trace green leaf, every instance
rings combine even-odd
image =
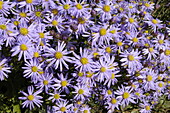
[[[17,105],[14,105],[13,108],[13,113],[21,113],[20,107],[18,103]]]

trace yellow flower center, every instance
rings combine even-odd
[[[163,44],[164,42],[164,40],[159,40],[159,42],[158,40],[159,44]]]
[[[93,73],[89,72],[88,71],[86,77],[87,77],[91,78],[93,75]]]
[[[3,24],[1,26],[0,24],[0,29],[5,30],[7,29],[7,26]]]
[[[109,5],[104,5],[103,10],[103,11],[108,12],[110,12],[111,9]]]
[[[94,52],[93,55],[95,57],[100,54],[96,52]]]
[[[44,71],[40,70],[42,71],[38,71],[38,73],[42,75],[43,73],[44,75]]]
[[[34,56],[35,58],[39,57],[39,53],[38,52],[34,52]]]
[[[155,50],[153,48],[149,48],[149,52],[151,53]]]
[[[79,72],[78,75],[78,76],[82,77],[83,76],[83,72]]]
[[[83,89],[79,89],[78,92],[78,94],[83,94],[84,92],[84,90]]]
[[[33,71],[31,72],[37,72],[38,70],[39,69],[35,66],[32,66],[31,70]]]
[[[78,3],[76,6],[77,9],[80,10],[83,8],[81,4]]]
[[[62,52],[56,52],[55,55],[56,60],[57,59],[61,59],[63,56]]]
[[[44,33],[40,32],[39,34],[39,38],[44,38]]]
[[[134,6],[129,6],[130,9],[134,8],[132,7]]]
[[[112,98],[111,102],[112,104],[116,104],[117,102],[118,101],[114,98]]]
[[[105,67],[101,67],[100,70],[102,72],[106,72],[106,68]]]
[[[16,26],[18,26],[20,22],[19,21],[15,21],[12,23]]]
[[[143,4],[147,7],[150,7],[150,4],[148,3]]]
[[[32,0],[26,0],[26,3],[32,3],[34,1]]]
[[[149,111],[150,110],[150,106],[146,106],[145,109]]]
[[[79,108],[74,108],[73,111],[77,111],[78,109]]]
[[[155,24],[159,23],[158,22],[156,19],[152,19],[152,23]]]
[[[88,59],[84,57],[80,59],[80,61],[83,65],[88,64]]]
[[[54,97],[55,99],[59,99],[60,97],[60,95],[59,94],[55,94]]]
[[[29,95],[28,97],[27,95],[27,99],[31,101],[34,100],[34,96],[33,95]]]
[[[163,84],[162,83],[158,83],[159,88],[160,87],[163,87]]]
[[[107,90],[107,92],[110,96],[112,93],[112,91],[111,90]]]
[[[88,113],[88,110],[84,110],[83,113]]]
[[[57,26],[58,24],[59,23],[55,20],[53,20],[52,23],[53,26]]]
[[[48,80],[44,80],[43,83],[44,85],[48,85],[49,81],[48,83]]]
[[[130,32],[126,32],[127,35],[130,35]]]
[[[138,40],[135,36],[132,40],[134,42],[138,42]]]
[[[3,7],[4,2],[2,1],[0,1],[0,11]]]
[[[55,15],[59,14],[58,13],[58,10],[56,9],[52,9],[52,13]]]
[[[70,5],[69,4],[65,4],[64,6],[63,4],[63,8],[66,10],[70,9]]]
[[[159,74],[157,78],[159,80],[161,80],[162,78]]]
[[[79,25],[80,24],[84,24],[86,22],[85,18],[79,17],[78,20]]]
[[[41,40],[40,45],[40,46],[44,46],[44,44]]]
[[[20,48],[22,51],[26,51],[28,48],[25,44],[21,44],[20,47]]]
[[[42,16],[41,15],[41,12],[37,11],[36,13],[35,11],[35,15],[38,17]]]
[[[130,61],[134,61],[135,59],[133,55],[128,55],[128,60]]]
[[[109,47],[106,47],[105,51],[108,53],[111,53],[112,51],[113,50]]]
[[[0,70],[2,70],[3,66],[0,66]]]
[[[124,100],[125,99],[129,98],[130,94],[128,92],[124,92],[123,95]]]
[[[110,33],[114,34],[118,31],[115,30],[111,30]]]
[[[27,18],[27,14],[23,12],[19,13],[20,16],[25,18],[26,16]]]
[[[61,106],[60,111],[65,112],[67,110],[66,107],[62,107]]]
[[[165,55],[168,56],[170,55],[170,50],[166,49],[164,52]]]
[[[124,11],[124,10],[121,6],[119,9],[120,11]]]
[[[133,18],[129,18],[129,22],[132,23],[134,22],[134,19]]]
[[[20,28],[20,33],[23,35],[27,35],[29,32],[27,28]]]
[[[135,95],[140,96],[140,93],[136,92]]]
[[[106,35],[107,31],[105,30],[107,29],[101,28],[99,32],[100,35],[102,36]]]
[[[117,42],[117,46],[122,46],[123,44],[121,41],[119,42]]]
[[[147,78],[146,78],[148,82],[152,81],[152,79],[153,79],[151,75],[147,75]]]
[[[67,84],[67,80],[66,82],[65,80],[61,82],[61,86],[64,86],[62,87],[67,86],[68,82]]]
[[[111,75],[111,79],[114,79],[115,78],[115,74],[113,72]]]

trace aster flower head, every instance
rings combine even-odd
[[[24,57],[24,61],[26,61],[26,59],[31,59],[32,47],[33,46],[31,41],[29,40],[22,40],[18,41],[16,46],[14,46],[11,50],[12,53],[13,51],[12,56],[18,55],[16,54],[20,54],[18,56],[18,60],[21,60],[22,56]]]
[[[139,56],[140,52],[138,50],[134,51],[134,49],[130,52],[127,51],[127,50],[119,56],[122,57],[123,57],[120,61],[123,63],[120,65],[124,66],[128,66],[128,68],[132,71],[140,70],[142,67],[142,63],[141,65],[140,59],[143,57]]]
[[[73,64],[74,62],[77,70],[79,68],[81,73],[81,71],[91,71],[93,68],[93,59],[92,61],[93,56],[88,49],[81,50],[83,49],[81,47],[80,50],[80,55],[81,56],[77,55],[74,51],[73,54],[75,57],[75,59],[73,59]]]
[[[43,74],[39,77],[38,82],[35,86],[36,86],[36,88],[40,89],[44,89],[47,94],[49,92],[47,91],[51,88],[53,88],[52,82],[53,84],[54,81],[53,74],[45,73]]]
[[[98,8],[95,8],[95,10],[99,13],[100,17],[100,18],[102,21],[111,19],[112,16],[111,16],[113,13],[114,6],[112,5],[112,1],[108,0],[104,1],[106,2],[101,2],[98,4],[97,5]]]
[[[66,45],[64,42],[58,42],[58,44],[55,49],[51,48],[48,48],[44,51],[47,52],[43,55],[46,57],[48,57],[47,62],[51,62],[47,65],[49,66],[47,67],[52,66],[56,69],[59,67],[60,67],[60,71],[64,70],[63,69],[63,64],[67,69],[69,68],[65,61],[70,62],[72,62],[71,57],[67,56],[70,52],[66,50],[68,49],[64,49]]]
[[[59,90],[59,91],[56,89],[55,88],[53,93],[49,93],[50,97],[49,96],[48,100],[52,100],[52,102],[58,102],[63,101],[65,100],[61,97],[63,97],[67,96],[60,93],[63,91]]]
[[[55,104],[58,105],[53,107],[56,113],[62,113],[69,112],[72,106],[72,104],[68,104],[69,101],[65,100],[64,101],[60,101]]]
[[[78,84],[78,85],[73,88],[75,88],[75,92],[72,93],[76,93],[76,94],[74,98],[77,100],[79,100],[79,99],[83,101],[87,98],[90,94],[89,90],[87,86]]]
[[[4,59],[0,61],[0,79],[1,81],[8,77],[9,76],[5,73],[10,73],[11,71],[10,70],[10,66],[9,68],[6,62],[7,62],[7,59]]]
[[[96,75],[98,81],[100,82],[104,81],[105,78],[108,79],[112,72],[113,71],[117,68],[114,68],[118,65],[115,61],[114,63],[114,59],[115,59],[113,55],[112,57],[109,55],[105,55],[99,58],[99,62],[96,62],[96,66],[95,64],[96,69],[93,70],[97,72]]]
[[[154,107],[147,102],[148,101],[143,100],[143,103],[140,103],[141,110],[139,111],[142,113],[151,113],[151,109]]]
[[[136,103],[134,100],[135,98],[132,92],[132,88],[128,87],[130,86],[125,86],[121,85],[121,89],[119,86],[118,89],[115,93],[117,95],[119,95],[115,98],[121,101],[121,104],[124,108],[126,106],[131,102],[132,103]]]
[[[41,99],[44,97],[37,95],[39,94],[43,91],[41,90],[37,90],[39,91],[34,92],[34,87],[33,86],[29,86],[28,89],[28,93],[26,93],[22,91],[20,92],[25,96],[23,97],[19,97],[20,100],[26,100],[22,103],[23,107],[27,107],[28,109],[28,106],[31,111],[34,107],[34,104],[39,107],[41,106],[43,101]]]
[[[69,87],[72,87],[71,83],[70,85],[71,79],[67,79],[67,75],[64,76],[61,72],[61,74],[58,74],[58,78],[60,79],[55,79],[54,82],[55,82],[54,87],[58,89],[61,89],[62,91],[67,93],[68,94],[70,92]]]
[[[42,66],[42,64],[40,64],[37,60],[33,59],[32,61],[32,59],[28,61],[24,61],[27,63],[25,63],[26,67],[22,67],[23,70],[24,68],[24,72],[22,73],[24,73],[24,77],[28,78],[31,77],[32,82],[37,83],[37,82],[39,79],[40,75],[39,71],[43,70],[42,69],[41,65]]]

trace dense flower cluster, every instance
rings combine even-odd
[[[2,46],[11,48],[11,59],[16,55],[19,61],[23,60],[25,64],[23,71],[23,77],[27,77],[31,84],[28,88],[28,93],[21,91],[24,96],[18,98],[25,101],[21,104],[25,107],[32,109],[36,106],[40,107],[44,101],[41,94],[45,93],[52,104],[48,106],[48,112],[63,113],[90,113],[90,107],[88,103],[92,97],[97,102],[104,105],[108,112],[111,113],[117,109],[119,110],[120,106],[125,107],[131,104],[139,105],[140,113],[150,113],[157,103],[160,96],[165,95],[170,99],[170,79],[169,75],[170,69],[170,41],[168,35],[169,29],[166,25],[162,24],[160,20],[152,17],[151,13],[154,9],[154,3],[146,1],[134,0],[128,2],[121,0],[35,0],[16,0],[12,2],[8,0],[0,0],[0,51]],[[8,77],[7,73],[12,73],[12,69],[8,64],[7,58],[3,58],[3,53],[0,63],[0,79],[1,81]]]

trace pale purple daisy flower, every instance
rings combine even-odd
[[[100,18],[102,21],[111,19],[114,7],[112,4],[112,1],[108,0],[107,0],[103,2],[105,2],[106,3],[100,2],[101,3],[97,4],[97,8],[95,8],[95,9],[100,16]]]
[[[63,24],[64,18],[61,16],[56,15],[56,16],[52,14],[50,18],[49,16],[44,19],[44,21],[46,24],[47,22],[49,26],[54,26],[60,34],[64,29]]]
[[[37,83],[37,82],[39,79],[40,75],[39,71],[43,70],[42,69],[41,65],[42,66],[42,64],[40,64],[37,60],[33,59],[34,60],[30,59],[32,60],[26,61],[25,62],[26,67],[22,67],[23,70],[24,68],[24,73],[23,71],[24,75],[23,76],[27,78],[31,77],[32,82]]]
[[[128,65],[128,68],[132,71],[140,70],[143,66],[142,65],[140,61],[140,59],[143,57],[139,56],[140,52],[141,51],[136,50],[135,52],[134,49],[130,52],[127,51],[127,50],[123,53],[121,53],[120,57],[124,57],[120,60],[122,63],[121,65],[127,67]]]
[[[155,81],[157,77],[157,73],[154,72],[154,70],[148,68],[144,68],[146,69],[142,69],[144,70],[140,72],[143,73],[138,77],[141,79],[143,79],[143,83],[142,84],[144,88],[146,91],[150,91],[151,89],[154,90],[155,90],[156,86],[155,88]]]
[[[158,52],[154,47],[150,47],[142,50],[144,55],[148,56],[147,57],[147,60],[151,60],[153,58],[154,60],[157,56]]]
[[[85,0],[79,0],[81,1],[75,0],[76,1],[72,3],[73,5],[73,7],[71,9],[71,15],[75,16],[77,18],[83,16],[85,16],[91,14],[89,13],[91,9],[92,8],[87,8],[88,4],[85,4]]]
[[[22,104],[24,109],[24,107],[27,107],[28,109],[28,106],[31,111],[34,107],[34,104],[37,104],[35,105],[39,107],[43,104],[40,104],[44,101],[40,100],[44,97],[37,95],[39,94],[43,91],[41,90],[37,90],[39,91],[34,92],[34,87],[33,86],[29,86],[28,89],[28,94],[22,91],[20,92],[25,96],[23,97],[19,97],[20,100],[25,100]]]
[[[148,23],[149,27],[150,25],[154,31],[154,32],[158,31],[156,30],[162,28],[162,24],[160,23],[163,22],[158,19],[154,19],[153,17],[151,18],[147,18],[146,22],[145,20],[144,22]]]
[[[96,76],[98,81],[101,82],[105,80],[103,79],[108,79],[109,78],[109,74],[110,76],[112,72],[113,71],[117,68],[114,68],[118,65],[115,61],[114,63],[115,57],[114,56],[110,57],[112,56],[106,54],[106,55],[99,58],[99,62],[96,62],[96,65],[94,65],[95,69],[93,70],[97,73],[95,74]]]
[[[81,47],[80,50],[80,56],[78,55],[74,52],[73,53],[74,57],[75,55],[75,60],[74,58],[72,62],[76,64],[75,65],[76,69],[79,69],[81,71],[79,72],[84,71],[91,71],[93,68],[93,63],[94,63],[92,59],[93,57],[93,56],[88,49],[81,50],[83,49]]]
[[[64,101],[60,101],[55,104],[58,106],[53,106],[53,107],[55,111],[55,113],[66,113],[64,112],[69,113],[70,109],[71,111],[72,104],[68,104],[69,101],[65,100]]]
[[[5,76],[7,78],[9,76],[5,73],[10,73],[11,72],[10,69],[12,68],[8,67],[8,66],[6,62],[7,62],[7,59],[4,59],[0,61],[0,79],[1,81],[5,79]]]
[[[143,100],[143,103],[140,103],[140,108],[141,106],[140,112],[143,113],[151,113],[151,108],[152,110],[153,106],[149,104],[146,100]]]
[[[48,66],[47,67],[51,66],[53,65],[56,70],[59,66],[60,67],[60,71],[64,70],[63,69],[63,64],[67,69],[69,68],[65,61],[70,62],[72,62],[71,57],[70,57],[66,55],[70,54],[69,50],[68,52],[67,49],[64,49],[66,45],[64,42],[59,42],[58,40],[58,46],[57,44],[56,49],[50,48],[48,48],[44,51],[47,52],[43,55],[48,58],[47,61],[48,62],[49,62]]]
[[[121,89],[119,86],[117,91],[116,89],[115,95],[116,94],[117,95],[119,95],[115,98],[121,101],[121,105],[124,107],[128,105],[129,105],[130,101],[132,103],[136,103],[134,100],[135,98],[132,92],[133,90],[131,87],[127,86],[126,87],[122,85],[121,84]]]
[[[70,91],[68,87],[69,87],[73,86],[70,84],[71,80],[72,79],[67,79],[67,75],[65,75],[65,78],[62,73],[57,75],[59,76],[58,77],[59,79],[56,78],[54,81],[55,82],[54,87],[58,88],[56,89],[61,89],[62,91],[67,93],[67,95]]]
[[[74,99],[79,100],[83,100],[84,101],[90,94],[89,89],[86,85],[82,85],[78,84],[77,86],[74,86],[75,91],[71,92],[76,94],[74,97]]]
[[[116,109],[120,110],[119,109],[119,105],[121,104],[120,100],[115,97],[115,95],[113,95],[109,98],[108,99],[105,104],[109,106],[106,106],[107,110],[108,108],[108,113],[111,113]]]
[[[52,83],[54,82],[53,74],[45,73],[40,76],[39,77],[38,82],[35,86],[37,87],[35,88],[39,88],[43,90],[44,89],[47,94],[50,88],[54,88],[53,87]]]
[[[22,56],[24,56],[24,61],[26,61],[26,59],[31,59],[32,46],[34,46],[31,44],[33,43],[28,40],[21,40],[19,41],[18,41],[16,46],[14,46],[11,50],[11,52],[13,52],[11,56],[14,56],[18,54],[19,52],[18,59],[19,60],[21,60]]]
[[[63,91],[59,90],[59,91],[56,89],[55,88],[53,93],[49,93],[50,97],[49,96],[48,100],[52,100],[53,103],[56,102],[64,101],[64,99],[60,97],[65,97],[67,95],[62,95],[61,92]]]
[[[111,74],[108,75],[108,79],[107,77],[104,83],[105,86],[106,84],[109,89],[112,85],[116,85],[114,84],[118,82],[119,81],[115,78],[122,76],[118,74],[119,72],[117,69],[116,71],[112,71]]]

